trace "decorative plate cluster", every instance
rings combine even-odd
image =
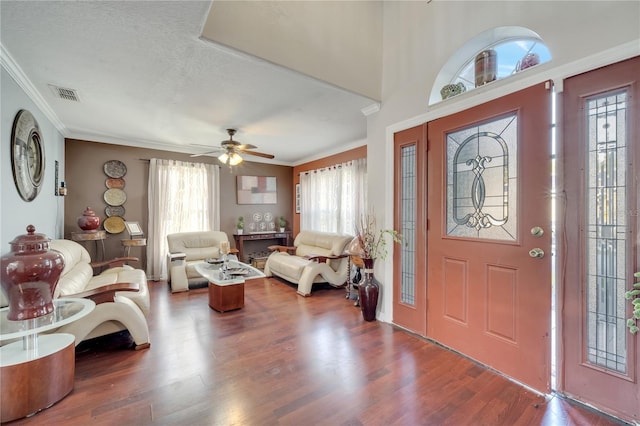
[[[275,231],[275,224],[273,214],[270,212],[263,212],[265,213],[258,212],[254,212],[252,216],[253,223],[252,221],[248,226],[250,232],[270,232]]]
[[[105,174],[108,178],[105,181],[106,190],[103,197],[107,205],[105,209],[105,213],[107,217],[103,224],[105,230],[110,233],[115,234],[122,233],[125,229],[124,219],[125,209],[123,205],[128,199],[124,190],[125,184],[124,176],[126,175],[127,171],[126,165],[122,162],[118,160],[111,160],[104,163],[103,169]]]

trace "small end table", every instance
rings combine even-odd
[[[95,241],[95,253],[96,261],[103,261],[105,258],[105,248],[104,241],[106,238],[106,231],[102,230],[98,230],[94,231],[74,232],[71,233],[71,240],[78,242]],[[101,249],[99,257],[98,253],[99,251],[98,249],[99,243]]]
[[[147,241],[146,238],[134,238],[132,239],[123,239],[122,238],[121,243],[123,247],[123,253],[124,257],[129,257],[131,247],[142,247],[146,246]]]

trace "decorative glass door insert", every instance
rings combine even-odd
[[[401,227],[400,231],[404,239],[403,244],[399,245],[401,252],[401,277],[400,302],[404,304],[415,305],[415,254],[416,211],[417,193],[416,189],[417,185],[417,145],[407,145],[401,149],[401,176],[402,184],[399,189],[401,193]]]
[[[617,91],[589,99],[586,104],[588,145],[587,172],[587,270],[587,350],[588,362],[621,373],[626,373],[626,308],[624,294],[627,284],[627,227],[626,218],[627,206],[625,194],[626,188],[626,127],[627,91]]]
[[[515,241],[517,237],[517,222],[515,214],[517,203],[516,181],[517,177],[517,144],[518,126],[517,113],[502,117],[447,134],[446,138],[447,156],[447,235],[453,237],[474,238],[505,241]]]

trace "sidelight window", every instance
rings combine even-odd
[[[587,327],[588,341],[587,354],[589,362],[621,373],[626,373],[626,307],[623,295],[626,289],[628,256],[627,245],[626,197],[627,129],[627,107],[628,97],[626,91],[614,91],[588,99],[586,103],[588,148],[587,169],[587,253],[586,272],[588,293],[587,298]]]

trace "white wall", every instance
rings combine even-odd
[[[62,237],[64,210],[63,197],[55,197],[54,192],[54,180],[55,160],[59,161],[60,178],[64,176],[64,139],[62,135],[2,66],[0,78],[0,91],[1,95],[0,114],[1,143],[0,164],[1,189],[0,198],[0,253],[3,255],[11,251],[8,243],[18,236],[26,233],[26,227],[30,224],[34,225],[37,233],[42,233],[53,239]],[[22,109],[27,109],[32,113],[39,125],[45,151],[45,172],[43,186],[38,196],[32,202],[26,202],[20,197],[14,184],[11,163],[10,151],[13,122],[17,112]]]
[[[393,217],[392,133],[466,108],[530,84],[550,78],[561,84],[561,78],[603,65],[602,61],[620,60],[631,55],[640,55],[640,2],[595,1],[543,2],[502,1],[498,2],[468,1],[440,1],[436,2],[384,2],[382,107],[378,113],[368,117],[368,139],[369,201],[378,216],[378,222],[391,228]],[[486,30],[503,26],[522,26],[537,32],[549,47],[553,57],[552,61],[506,81],[498,81],[428,108],[428,98],[437,74],[448,59],[469,40]],[[383,286],[379,317],[383,321],[392,321],[392,273],[389,258],[386,263],[376,262],[376,276],[382,277]]]

